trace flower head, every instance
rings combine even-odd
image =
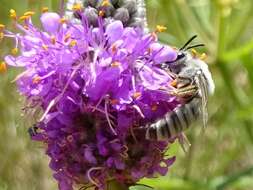
[[[36,132],[32,139],[46,143],[46,154],[51,158],[50,166],[54,173],[54,177],[58,180],[60,189],[72,190],[74,184],[81,184],[92,183],[101,189],[105,189],[105,183],[112,178],[124,183],[133,183],[144,177],[151,177],[158,173],[164,175],[175,158],[166,158],[164,154],[169,142],[159,142],[146,140],[144,134],[138,130],[140,126],[155,120],[174,108],[179,103],[167,92],[174,88],[171,84],[172,79],[159,65],[166,61],[173,61],[176,57],[176,51],[170,47],[158,43],[153,34],[144,34],[143,30],[139,28],[124,27],[121,21],[115,21],[105,26],[104,18],[97,16],[98,27],[89,24],[85,15],[81,13],[81,25],[62,18],[56,13],[45,11],[41,16],[42,30],[32,24],[31,18],[25,19],[23,24],[15,23],[22,32],[17,34],[6,30],[3,35],[15,39],[19,55],[7,55],[4,60],[9,66],[22,67],[26,70],[16,78],[20,93],[25,96],[29,103],[29,110],[42,110],[42,115],[36,125]]]

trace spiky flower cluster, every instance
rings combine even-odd
[[[80,10],[81,24],[77,24],[60,17],[56,12],[46,12],[45,8],[40,18],[43,29],[34,26],[31,20],[32,12],[27,12],[21,17],[22,25],[18,20],[15,11],[11,9],[11,15],[21,33],[14,33],[3,28],[4,36],[15,39],[16,45],[11,53],[15,54],[20,51],[19,55],[6,55],[5,62],[10,66],[25,68],[23,72],[16,79],[20,93],[25,96],[29,103],[26,109],[35,111],[42,110],[42,114],[36,125],[36,130],[32,139],[43,142],[46,146],[46,153],[51,158],[50,166],[54,173],[54,177],[59,181],[59,190],[71,190],[75,184],[84,184],[91,183],[101,189],[105,189],[106,182],[113,179],[126,184],[132,184],[144,177],[152,177],[157,173],[165,175],[174,158],[169,158],[164,155],[169,142],[159,142],[146,140],[143,131],[138,128],[155,120],[174,108],[179,103],[167,91],[173,89],[170,76],[158,66],[164,61],[173,61],[176,57],[176,51],[168,46],[162,45],[157,42],[156,33],[144,34],[142,29],[136,28],[124,27],[122,21],[115,21],[106,26],[102,16],[97,16],[98,27],[90,25],[86,16]]]

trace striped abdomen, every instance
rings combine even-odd
[[[195,97],[192,99],[187,103],[180,106],[176,107],[173,111],[166,113],[164,117],[151,124],[147,124],[145,128],[146,128],[146,139],[157,140],[165,140],[174,137],[179,134],[185,130],[195,121],[199,118],[200,114],[200,110],[201,98],[197,97]]]

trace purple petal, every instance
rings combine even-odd
[[[48,13],[43,13],[41,17],[40,18],[42,25],[45,31],[52,33],[53,33],[57,32],[60,24],[60,16],[56,13],[50,12],[46,12]]]

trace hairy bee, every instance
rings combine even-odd
[[[176,87],[174,91],[170,92],[171,94],[176,96],[181,103],[182,104],[170,112],[166,113],[163,117],[153,123],[145,125],[146,131],[146,139],[159,140],[165,140],[174,137],[178,135],[189,127],[193,122],[197,120],[201,117],[204,128],[206,126],[208,114],[207,111],[207,103],[208,95],[213,94],[214,90],[214,83],[210,72],[206,63],[193,55],[186,50],[188,50],[194,47],[203,46],[203,44],[199,44],[191,46],[188,46],[190,43],[196,36],[193,36],[183,47],[179,49],[178,55],[175,61],[171,62],[164,63],[162,67],[167,70],[170,75],[175,78],[173,82],[175,87]]]

